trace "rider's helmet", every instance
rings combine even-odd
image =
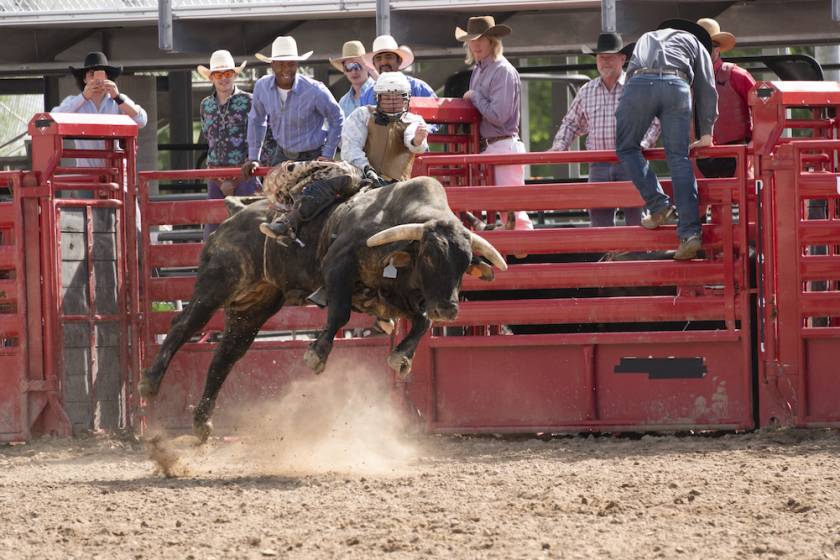
[[[410,98],[410,85],[405,75],[401,72],[384,72],[379,77],[375,83],[374,90],[377,102],[377,112],[391,120],[397,120],[408,111]]]

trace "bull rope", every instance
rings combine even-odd
[[[271,240],[268,235],[264,235],[263,260],[263,279],[268,283],[272,284],[268,276],[267,264],[268,262],[268,245]],[[277,217],[279,211],[275,209],[272,216],[270,221],[272,224]]]

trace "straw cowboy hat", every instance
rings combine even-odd
[[[386,52],[390,52],[400,57],[401,61],[398,69],[401,70],[412,64],[414,59],[413,53],[399,46],[395,39],[390,35],[382,35],[375,38],[373,43],[371,52],[364,55],[364,60],[368,66],[373,67],[373,58],[378,54]]]
[[[198,65],[196,69],[198,73],[206,80],[211,80],[211,73],[218,71],[233,70],[237,75],[243,70],[248,61],[243,61],[241,65],[237,67],[230,52],[226,50],[218,50],[213,52],[210,58],[210,67],[208,68],[202,65]]]
[[[108,79],[113,81],[122,73],[122,67],[112,66],[104,53],[98,51],[94,51],[87,54],[81,68],[76,68],[70,65],[69,69],[77,79],[83,79],[88,70],[104,70]]]
[[[736,44],[736,39],[734,35],[728,32],[721,32],[719,23],[715,20],[711,18],[702,18],[696,22],[705,29],[711,37],[711,40],[719,45],[721,53],[732,50]]]
[[[366,53],[364,46],[360,41],[352,40],[353,41],[348,41],[343,44],[341,57],[334,58],[330,58],[329,61],[335,68],[342,72],[344,71],[343,63],[348,60],[357,59],[362,59]]]
[[[270,58],[260,53],[256,53],[256,58],[261,61],[267,63],[274,61],[303,61],[308,59],[313,53],[313,51],[309,51],[299,56],[298,49],[295,39],[290,36],[278,36],[272,44]]]
[[[713,47],[711,36],[705,28],[692,21],[681,19],[668,19],[659,24],[656,30],[667,29],[673,29],[687,32],[695,36],[707,50],[711,54]]]
[[[512,32],[511,28],[505,25],[496,25],[494,17],[490,16],[469,17],[466,31],[456,26],[455,35],[455,39],[462,42],[473,40],[482,36],[503,37],[508,35]]]

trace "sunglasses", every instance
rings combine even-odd
[[[361,64],[354,62],[350,63],[348,63],[344,65],[345,72],[350,72],[355,71],[363,69],[362,68]]]
[[[211,77],[216,79],[225,78],[232,78],[235,74],[235,70],[226,70],[224,71],[217,71],[211,72]]]

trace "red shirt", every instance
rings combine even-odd
[[[744,101],[745,104],[748,105],[748,93],[756,83],[756,81],[748,71],[734,64],[733,65],[730,78],[732,86],[739,94]],[[713,63],[713,67],[716,74],[720,69],[723,61],[720,57]]]

